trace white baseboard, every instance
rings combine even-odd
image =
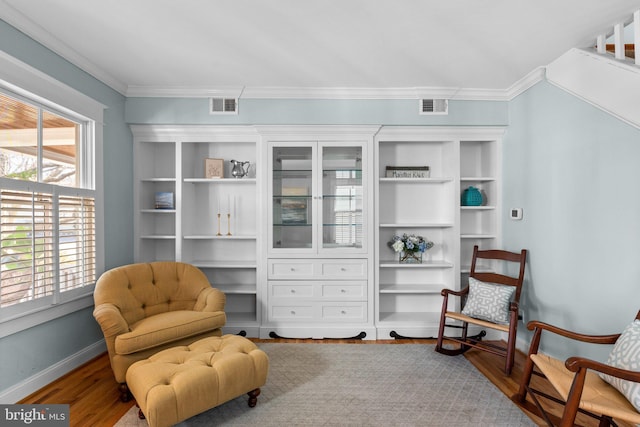
[[[0,404],[12,404],[33,393],[90,360],[106,351],[106,345],[103,339],[64,359],[44,370],[7,389],[0,391]],[[59,403],[57,402],[48,402],[51,403]]]

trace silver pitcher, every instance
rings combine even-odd
[[[250,166],[250,162],[248,161],[242,161],[230,160],[230,161],[233,165],[232,172],[231,170],[231,175],[236,178],[241,178],[247,175],[249,171]]]

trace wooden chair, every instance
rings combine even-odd
[[[600,377],[597,373],[601,373],[640,384],[640,372],[625,370],[582,357],[570,357],[563,362],[538,352],[543,330],[577,341],[596,344],[614,344],[622,334],[600,335],[587,335],[570,331],[538,321],[528,322],[527,328],[534,331],[519,390],[512,398],[516,404],[544,419],[548,426],[570,427],[574,425],[578,412],[600,420],[599,427],[616,426],[614,419],[635,424],[640,424],[640,414],[619,391]],[[533,374],[546,379],[560,395],[560,399],[532,386],[531,381]],[[561,418],[548,413],[544,410],[540,401],[536,396],[540,396],[550,401],[565,405]],[[526,399],[528,393],[531,397],[533,403]],[[636,314],[636,319],[640,319],[640,311]],[[542,383],[537,383],[540,389]]]
[[[498,323],[485,316],[479,317],[465,314],[465,305],[470,302],[470,285],[459,291],[447,289],[442,289],[443,302],[437,342],[435,350],[445,355],[459,355],[473,348],[489,352],[506,358],[504,370],[507,375],[511,374],[514,362],[517,327],[519,316],[519,302],[524,276],[527,251],[523,249],[520,253],[511,252],[503,250],[479,250],[478,245],[474,247],[469,277],[487,284],[498,284],[514,288],[495,287],[499,289],[507,289],[513,292],[511,299],[503,302],[504,322]],[[486,333],[483,329],[479,334],[472,336],[468,335],[469,324],[500,331],[507,334],[507,340],[506,345],[497,343],[481,342]],[[489,261],[493,267],[505,267],[511,263],[519,264],[518,275],[514,277],[496,272],[503,270],[483,271],[479,265],[484,261]],[[450,296],[460,297],[462,312],[450,311]],[[462,331],[460,336],[445,336],[445,328],[454,328]],[[444,348],[444,340],[459,344],[458,348]],[[474,294],[474,305],[477,301]]]

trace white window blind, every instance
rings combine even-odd
[[[95,251],[95,201],[93,197],[78,195],[58,195],[66,189],[52,188],[52,192],[0,188],[0,240],[1,244],[0,299],[0,308],[45,297],[53,297],[54,301],[60,293],[93,285],[96,278]]]
[[[95,251],[95,199],[87,197],[60,196],[58,206],[60,232],[59,237],[59,256],[60,276],[59,280],[61,292],[79,288],[93,284],[96,278]]]
[[[4,307],[21,302],[52,295],[54,291],[54,249],[53,200],[52,195],[42,193],[14,191],[2,189],[0,193],[0,216],[1,258],[0,287],[1,293],[0,306]]]

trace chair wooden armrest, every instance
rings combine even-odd
[[[464,296],[468,294],[469,292],[469,288],[468,286],[458,291],[446,288],[441,290],[441,295],[445,297],[448,297],[448,295],[460,296]]]
[[[550,324],[538,321],[529,321],[526,329],[534,331],[534,335],[539,335],[543,329],[544,330],[563,336],[567,338],[583,342],[598,344],[614,344],[621,334],[596,335],[592,335],[580,333],[561,328]]]
[[[581,357],[570,357],[565,362],[566,368],[573,372],[577,372],[579,369],[584,368],[596,371],[608,375],[630,381],[640,383],[640,371],[632,371],[614,367],[597,361]]]

